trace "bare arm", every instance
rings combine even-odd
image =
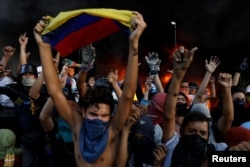
[[[146,79],[145,84],[145,88],[144,95],[141,101],[141,105],[145,108],[147,108],[147,107],[149,103],[149,94],[152,87],[152,85],[151,85],[153,81],[153,76],[148,76]]]
[[[51,48],[50,44],[46,43],[44,43],[41,37],[41,33],[46,25],[44,21],[48,18],[44,17],[42,18],[44,19],[39,21],[34,28],[34,36],[36,40],[39,49],[40,57],[41,64],[43,69],[43,73],[47,89],[48,92],[60,116],[73,128],[76,122],[74,116],[75,112],[73,112],[65,96],[62,91],[61,86],[59,79],[57,75],[57,70],[54,65],[53,60]]]
[[[41,73],[41,75],[37,78],[35,82],[32,86],[29,91],[29,96],[34,100],[38,99],[40,95],[40,91],[43,85],[44,78],[43,77],[43,73]]]
[[[108,78],[108,80],[111,84],[114,91],[115,91],[116,95],[118,98],[119,99],[121,98],[122,92],[122,91],[119,85],[118,84],[117,80],[118,78],[118,71],[117,69],[114,71],[110,71],[107,78]]]
[[[28,43],[28,37],[26,36],[27,34],[25,33],[20,35],[18,40],[20,45],[20,50],[19,63],[20,65],[27,64],[27,58],[26,47]]]
[[[142,15],[137,12],[133,12],[135,16],[134,17],[131,22],[135,29],[134,30],[130,35],[129,38],[129,49],[128,62],[127,64],[125,77],[123,91],[121,98],[118,103],[117,109],[116,113],[112,119],[111,126],[114,130],[115,134],[118,134],[122,129],[131,111],[133,100],[136,90],[138,75],[138,54],[139,40],[141,35],[146,27],[146,24],[143,19]]]
[[[120,141],[117,154],[116,161],[116,166],[123,167],[125,167],[129,156],[128,144],[128,140],[130,132],[131,127],[140,119],[140,113],[136,112],[133,113],[133,114],[129,116],[127,121],[126,122],[125,126],[123,127],[120,139]]]
[[[209,81],[210,83],[211,93],[211,97],[214,98],[216,97],[216,92],[215,81],[215,77],[213,76],[211,76]]]
[[[39,117],[41,124],[45,132],[49,132],[53,130],[54,126],[54,123],[51,117],[51,114],[53,110],[54,105],[52,99],[50,98],[48,98],[47,102],[44,104],[46,105],[44,105]]]
[[[159,92],[164,92],[164,89],[161,81],[159,75],[155,75],[157,76],[154,76],[154,83],[156,87],[158,93]]]
[[[203,93],[207,86],[210,78],[212,74],[220,63],[220,62],[217,56],[211,56],[210,59],[209,64],[207,60],[205,60],[205,64],[206,72],[200,85],[198,89],[197,93],[194,98],[193,103],[193,104],[200,103],[201,101],[201,100]]]
[[[183,47],[178,48],[173,54],[173,64],[174,68],[173,73],[168,90],[167,96],[165,100],[165,103],[163,113],[163,122],[162,126],[163,132],[163,136],[162,141],[165,142],[167,141],[174,135],[175,131],[175,113],[177,97],[179,93],[180,86],[185,74],[187,69],[191,63],[192,62],[194,53],[197,49],[196,47],[192,49],[189,51]]]
[[[86,94],[87,89],[85,81],[86,81],[87,76],[87,72],[83,71],[81,71],[78,73],[77,84],[77,88],[79,92],[79,96],[81,97],[84,96],[85,92]]]
[[[231,94],[232,78],[231,74],[225,73],[220,73],[218,78],[218,82],[222,87],[222,94],[223,98],[222,105],[222,115],[218,121],[218,128],[221,134],[224,134],[231,126],[232,122],[234,118],[234,110],[232,96]]]

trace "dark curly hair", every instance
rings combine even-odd
[[[84,107],[84,109],[87,109],[89,106],[96,105],[99,103],[102,103],[110,105],[110,114],[113,110],[114,106],[114,102],[112,94],[112,91],[109,91],[111,90],[105,87],[99,86],[97,87],[92,88],[94,89],[88,89],[85,95],[84,96],[80,98],[79,103],[80,106]]]

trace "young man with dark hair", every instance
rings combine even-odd
[[[93,64],[94,56],[90,56],[88,60],[93,60],[86,63],[83,70],[79,76],[78,81],[78,88],[80,88],[80,102],[82,109],[81,113],[72,110],[61,90],[61,88],[52,59],[51,48],[50,44],[44,42],[41,37],[41,34],[46,25],[44,21],[46,17],[39,21],[34,29],[34,35],[39,48],[41,61],[44,71],[44,76],[49,95],[50,95],[57,110],[60,115],[71,127],[73,136],[75,156],[77,166],[101,166],[110,167],[114,165],[115,157],[119,139],[119,135],[130,113],[136,89],[138,74],[138,54],[139,40],[146,26],[146,25],[141,14],[137,12],[133,12],[134,16],[131,22],[133,28],[134,28],[129,37],[129,53],[126,73],[122,95],[118,103],[117,110],[114,116],[111,117],[111,110],[112,106],[110,102],[112,97],[109,91],[102,90],[100,93],[97,90],[87,89],[87,92],[82,96],[86,90],[84,87],[88,67]]]

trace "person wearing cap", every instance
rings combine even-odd
[[[244,127],[240,126],[235,126],[237,127],[232,127],[226,131],[226,132],[223,137],[224,137],[224,141],[230,146],[235,146],[241,143],[242,142],[250,142],[250,129],[248,129]],[[250,148],[244,148],[246,149],[250,150]]]
[[[126,123],[122,131],[120,139],[119,147],[116,158],[116,166],[125,167],[129,167],[144,166],[151,167],[156,166],[156,164],[160,165],[164,159],[165,155],[163,158],[156,159],[156,156],[159,156],[160,152],[166,155],[167,150],[166,150],[165,146],[161,144],[162,130],[160,126],[155,126],[150,118],[145,114],[143,114],[140,107],[137,107],[132,110],[131,114],[128,118]]]

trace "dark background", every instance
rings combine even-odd
[[[59,12],[64,11],[87,8],[109,8],[135,10],[143,14],[145,20],[148,26],[140,40],[140,62],[142,63],[139,70],[143,82],[144,76],[148,75],[148,68],[144,58],[148,51],[153,51],[158,52],[162,61],[160,75],[165,82],[164,78],[170,76],[166,69],[171,69],[170,53],[174,47],[174,36],[175,30],[174,26],[170,24],[172,20],[176,22],[176,29],[177,45],[183,45],[189,48],[196,46],[199,48],[189,69],[186,76],[187,80],[195,80],[199,83],[205,72],[204,65],[205,59],[209,59],[210,55],[216,55],[220,58],[221,62],[220,66],[216,69],[215,75],[219,72],[227,72],[234,74],[236,68],[244,57],[249,57],[250,35],[250,1],[244,0],[143,0],[62,0],[0,0],[0,46],[10,45],[14,46],[17,50],[15,58],[18,58],[18,51],[19,49],[18,38],[20,34],[27,32],[29,37],[29,42],[27,50],[31,52],[31,58],[28,60],[39,66],[39,58],[36,45],[33,39],[32,29],[41,17],[45,15],[49,15],[55,17]],[[97,57],[95,73],[101,75],[106,75],[109,69],[119,68],[119,76],[124,76],[124,71],[127,55],[127,36],[121,33],[117,34],[97,42],[95,45],[97,50]],[[243,85],[250,84],[249,69],[242,74],[241,81]],[[75,57],[71,59],[78,58],[76,55]]]

